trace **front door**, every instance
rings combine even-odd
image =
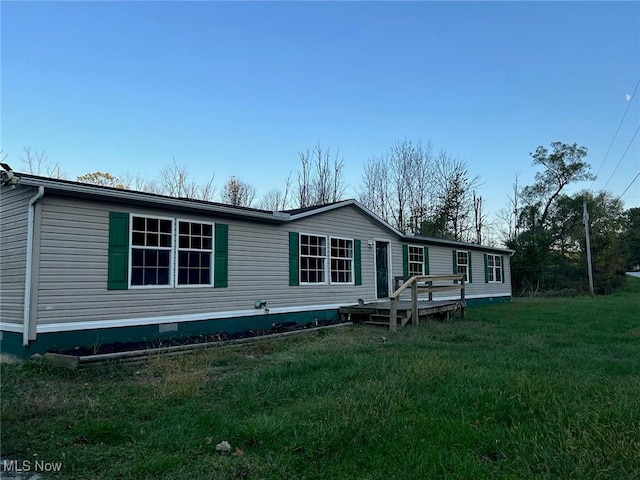
[[[377,298],[385,298],[389,296],[389,242],[377,241],[375,243],[376,269],[376,292]]]

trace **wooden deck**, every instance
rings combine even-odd
[[[345,321],[351,321],[384,326],[389,327],[391,312],[391,304],[390,300],[382,300],[368,303],[345,306],[340,308],[340,312],[341,318]],[[423,319],[430,315],[445,313],[448,320],[451,313],[459,310],[464,306],[462,300],[436,301],[418,300],[418,319]],[[410,300],[400,300],[398,303],[398,324],[403,325],[411,321],[412,311],[412,304]],[[412,323],[418,324],[417,319]]]

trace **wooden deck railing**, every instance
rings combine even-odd
[[[461,313],[464,318],[465,300],[465,282],[463,273],[455,275],[437,275],[415,276],[411,277],[398,287],[396,282],[396,289],[390,296],[390,330],[395,330],[397,325],[398,311],[398,303],[400,296],[406,289],[411,288],[411,325],[418,325],[418,293],[429,293],[429,301],[433,301],[433,293],[446,290],[460,290],[461,309]],[[452,284],[438,285],[432,285],[437,281],[452,281]]]

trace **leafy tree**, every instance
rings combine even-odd
[[[541,288],[557,287],[558,271],[567,271],[567,263],[570,254],[580,251],[575,235],[571,236],[568,231],[571,227],[579,224],[578,220],[581,210],[562,197],[563,190],[570,184],[594,178],[589,171],[589,165],[583,160],[587,153],[587,148],[553,141],[550,151],[541,145],[531,155],[534,165],[543,166],[543,171],[536,173],[534,184],[523,188],[519,194],[521,201],[512,203],[520,206],[517,212],[518,222],[515,236],[506,245],[517,251],[512,258],[512,274],[516,284],[523,292],[534,294]]]
[[[111,187],[122,189],[128,189],[129,187],[126,183],[122,181],[117,177],[105,172],[96,171],[82,175],[77,177],[77,181],[82,183],[86,183],[95,185]]]
[[[246,207],[250,207],[256,196],[256,191],[255,187],[233,176],[232,175],[224,186],[221,196],[221,201],[224,203],[236,206]]]
[[[536,173],[534,185],[524,187],[522,195],[526,203],[530,208],[535,207],[537,211],[535,221],[537,221],[544,227],[553,204],[565,187],[571,183],[594,179],[595,178],[589,171],[589,164],[583,160],[588,151],[585,147],[579,146],[575,143],[571,145],[560,142],[551,142],[552,152],[548,151],[545,147],[539,146],[536,151],[530,154],[533,159],[533,165],[539,165],[544,167],[543,171]]]
[[[555,273],[562,286],[562,282],[574,284],[577,289],[587,290],[587,266],[586,243],[583,214],[583,204],[586,199],[589,216],[592,259],[595,291],[599,293],[610,293],[623,284],[624,259],[621,253],[621,239],[620,235],[624,228],[625,218],[621,201],[608,192],[600,192],[596,195],[584,190],[572,196],[558,196],[556,207],[549,220],[550,226],[549,230],[553,240],[552,252],[562,259],[561,266]]]
[[[523,293],[532,296],[537,294],[540,289],[544,274],[549,263],[549,249],[552,243],[551,237],[545,230],[538,226],[519,232],[515,239],[506,243],[507,247],[516,250],[511,260],[512,280],[512,285]]]
[[[640,269],[640,207],[635,207],[626,211],[625,218],[625,228],[626,230],[622,237],[622,242],[625,259],[625,270],[635,270]]]

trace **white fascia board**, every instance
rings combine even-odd
[[[22,324],[18,324],[5,322],[0,322],[0,331],[5,331],[9,332],[22,333],[23,331],[23,326]]]
[[[512,297],[512,293],[495,293],[497,294],[483,295],[465,295],[465,300],[495,298]],[[434,301],[459,301],[461,296],[452,296],[436,297],[434,294]],[[419,301],[428,301],[428,297],[419,295],[418,298]]]
[[[170,323],[179,323],[199,321],[227,319],[256,316],[269,316],[277,314],[296,313],[318,310],[334,310],[352,303],[343,304],[331,304],[270,308],[268,313],[261,309],[256,309],[190,314],[166,316],[133,318],[127,319],[99,320],[43,324],[37,326],[37,333],[48,333],[83,330],[156,325]]]

